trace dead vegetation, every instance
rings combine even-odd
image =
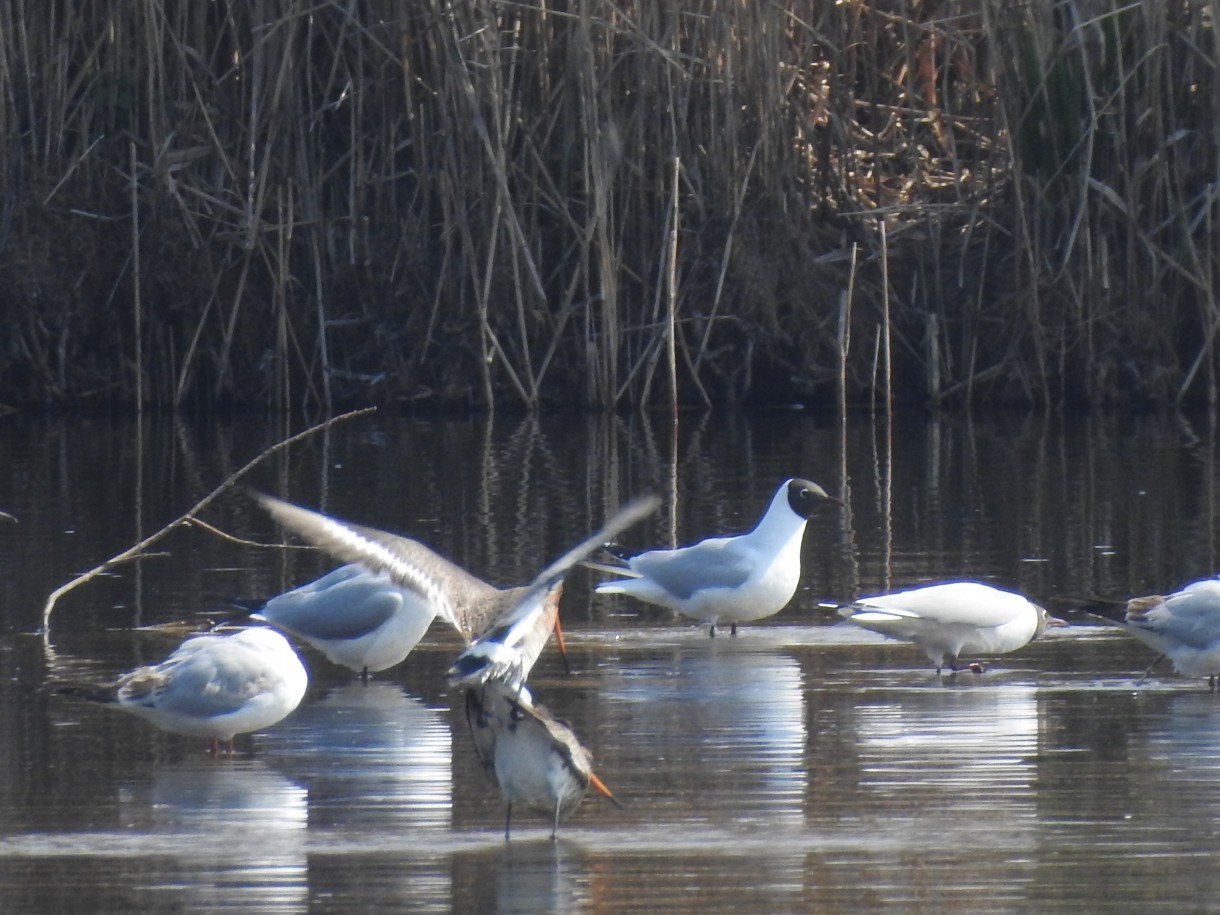
[[[0,7],[0,281],[7,340],[0,348],[0,400],[6,406],[105,402],[326,408],[350,402],[627,406],[680,402],[832,401],[838,384],[853,403],[879,395],[937,403],[1216,402],[1216,295],[1219,104],[1214,2],[822,2],[572,3],[405,0],[66,3],[14,0]]]

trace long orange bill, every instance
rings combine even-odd
[[[573,673],[566,649],[566,647],[558,615],[556,615],[554,627],[554,631],[559,649],[563,658],[566,672],[570,675]]]
[[[608,788],[594,772],[589,772],[589,783],[596,791],[609,800],[617,807],[621,809],[623,805],[612,793]]]

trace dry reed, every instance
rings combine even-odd
[[[330,410],[341,403],[591,405],[781,401],[1086,402],[1217,400],[1216,216],[1220,112],[1214,2],[871,2],[576,2],[558,10],[537,2],[373,0],[246,0],[201,4],[13,0],[0,6],[0,273],[7,342],[0,350],[0,407],[87,402],[251,404]],[[874,372],[874,345],[845,346],[849,338],[885,344],[885,371]],[[840,303],[850,283],[850,335]],[[671,384],[652,384],[662,359]]]

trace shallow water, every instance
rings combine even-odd
[[[144,561],[122,565],[61,599],[46,635],[37,633],[48,592],[173,520],[288,430],[258,423],[0,420],[0,509],[18,517],[0,531],[0,911],[888,912],[1209,911],[1220,890],[1214,836],[1220,809],[1220,697],[1162,667],[1141,681],[1151,653],[1128,637],[1094,625],[1059,630],[977,673],[937,677],[920,651],[841,624],[821,603],[947,577],[980,577],[1058,607],[1067,598],[1161,592],[1217,570],[1215,428],[1203,419],[912,421],[893,429],[859,418],[846,428],[802,412],[683,418],[677,430],[635,419],[353,420],[271,459],[242,481],[359,522],[413,534],[496,583],[524,582],[631,495],[654,490],[666,507],[621,539],[629,546],[657,545],[750,526],[781,478],[800,473],[847,497],[848,508],[820,510],[806,535],[803,586],[784,613],[728,638],[624,599],[590,594],[591,573],[573,573],[562,604],[574,673],[546,653],[530,681],[536,695],[575,728],[625,809],[591,798],[562,825],[556,843],[544,818],[515,813],[512,842],[503,842],[503,805],[480,769],[443,673],[460,645],[436,628],[404,665],[364,686],[305,649],[312,682],[303,706],[275,728],[241,739],[234,758],[209,758],[204,742],[160,733],[143,722],[49,691],[52,684],[104,678],[166,655],[183,635],[137,627],[203,620],[230,599],[266,596],[320,574],[334,564],[311,553],[241,545],[196,527],[168,535]],[[239,487],[206,508],[202,519],[235,537],[276,543],[276,532]]]

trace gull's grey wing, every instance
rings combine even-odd
[[[241,708],[259,688],[257,677],[258,668],[251,663],[255,658],[240,646],[234,646],[224,637],[201,636],[189,640],[164,662],[158,665],[138,669],[122,677],[117,684],[116,696],[122,704],[147,706],[190,717],[205,718],[228,714]]]
[[[754,571],[755,553],[736,538],[717,538],[676,550],[644,552],[630,561],[634,570],[679,598],[688,598],[698,591],[717,588],[733,589],[744,583]]]
[[[310,585],[274,597],[252,617],[274,624],[301,636],[329,640],[358,638],[375,630],[384,624],[408,602],[418,603],[421,613],[431,612],[424,599],[414,591],[400,588],[386,575],[369,571],[355,565],[347,565]],[[357,574],[336,574],[354,569]]]
[[[1186,646],[1204,650],[1220,642],[1220,581],[1210,579],[1194,583],[1167,597],[1136,598],[1129,602],[1126,620],[1130,627],[1147,630]]]

